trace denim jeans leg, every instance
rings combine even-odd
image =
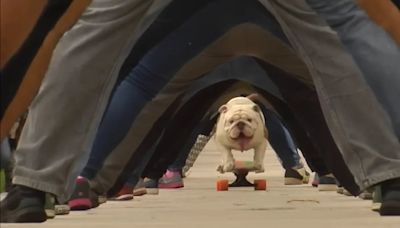
[[[298,154],[297,150],[291,137],[285,133],[284,125],[282,123],[274,112],[262,106],[261,107],[265,117],[266,125],[268,132],[269,141],[272,147],[278,156],[284,169],[289,169],[300,165],[300,157]]]

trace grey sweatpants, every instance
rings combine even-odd
[[[16,164],[14,174],[13,183],[27,186],[57,195],[61,202],[67,200],[73,189],[75,179],[86,162],[95,133],[107,103],[111,91],[123,62],[139,36],[158,14],[170,1],[158,0],[94,0],[74,27],[63,35],[54,52],[49,67],[38,95],[30,106],[28,118],[15,154]]]

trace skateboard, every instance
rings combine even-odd
[[[254,190],[258,191],[263,190],[264,192],[267,188],[267,186],[266,177],[262,178],[258,177],[255,178],[253,183],[250,182],[247,178],[248,174],[251,172],[255,172],[256,170],[252,161],[235,161],[234,169],[229,172],[234,174],[236,178],[235,179],[231,184],[228,179],[222,175],[222,176],[217,179],[216,185],[217,191],[228,191],[229,187],[254,187]],[[220,166],[216,169],[222,174],[222,167]]]

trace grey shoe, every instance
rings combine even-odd
[[[140,178],[138,182],[134,188],[133,193],[134,196],[141,196],[147,194],[147,190],[145,186],[143,178]]]
[[[369,188],[370,189],[367,189],[360,193],[359,198],[363,199],[364,200],[372,200],[372,196],[373,190]]]
[[[154,195],[158,195],[159,193],[159,189],[158,185],[159,181],[160,180],[156,179],[145,178],[144,181],[144,185],[146,189],[148,195],[149,194]]]
[[[331,174],[326,174],[328,175],[320,176],[319,177],[318,190],[321,191],[337,191],[337,182],[335,177]]]

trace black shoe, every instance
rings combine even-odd
[[[398,179],[394,179],[386,181],[382,183],[381,182],[382,203],[379,211],[381,216],[382,215],[400,215],[400,178],[396,178]]]
[[[309,181],[310,174],[306,171],[304,167],[297,169],[287,169],[285,170],[284,179],[284,184],[287,185],[298,185],[307,184]]]
[[[34,189],[18,185],[14,185],[4,200],[0,202],[0,219],[1,223],[36,223],[43,222],[47,220],[47,216],[45,212],[45,193]]]

